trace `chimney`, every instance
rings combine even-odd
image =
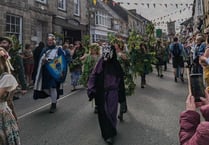
[[[129,12],[136,13],[136,9],[132,9],[128,11],[131,11]]]

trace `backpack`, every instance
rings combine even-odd
[[[181,55],[181,51],[178,43],[175,43],[173,46],[173,51],[172,52],[174,57],[179,57]]]

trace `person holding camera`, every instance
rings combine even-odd
[[[190,93],[188,96],[186,102],[186,110],[181,113],[180,118],[180,130],[179,135],[180,145],[208,145],[209,137],[209,96],[208,91],[205,91],[205,98],[201,97],[200,98],[201,102],[195,102],[195,98]],[[199,107],[200,107],[200,111],[205,119],[205,121],[201,122],[200,121],[200,114],[195,110]]]

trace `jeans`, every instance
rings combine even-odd
[[[80,70],[74,70],[76,71],[72,71],[71,74],[71,85],[75,87],[76,86],[77,86],[80,78],[81,72]]]

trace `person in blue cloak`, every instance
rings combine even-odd
[[[121,108],[124,108],[124,114],[127,110],[126,99],[125,94],[124,77],[124,73],[122,68],[118,60],[117,59],[116,51],[114,47],[115,46],[104,46],[103,49],[102,56],[99,60],[92,72],[89,78],[88,83],[88,87],[87,92],[90,102],[94,97],[96,102],[98,106],[98,118],[102,136],[105,141],[106,142],[110,145],[114,144],[113,143],[114,138],[117,134],[116,127],[117,122],[118,102],[122,105],[125,105]]]
[[[56,46],[55,36],[51,34],[50,36],[49,34],[47,41],[47,45],[42,51],[39,58],[37,70],[35,75],[34,92],[33,97],[36,101],[36,99],[49,97],[51,98],[51,102],[50,113],[55,113],[56,109],[57,100],[61,94],[62,90],[60,90],[60,84],[64,82],[66,77],[67,71],[67,67],[68,59],[66,56],[66,54],[61,47]],[[63,60],[60,62],[56,61],[59,56],[63,56]],[[49,65],[53,60],[54,62],[55,68],[50,67],[50,65]],[[64,66],[62,71],[61,69],[61,65]],[[62,72],[60,73],[55,73],[57,72]]]

